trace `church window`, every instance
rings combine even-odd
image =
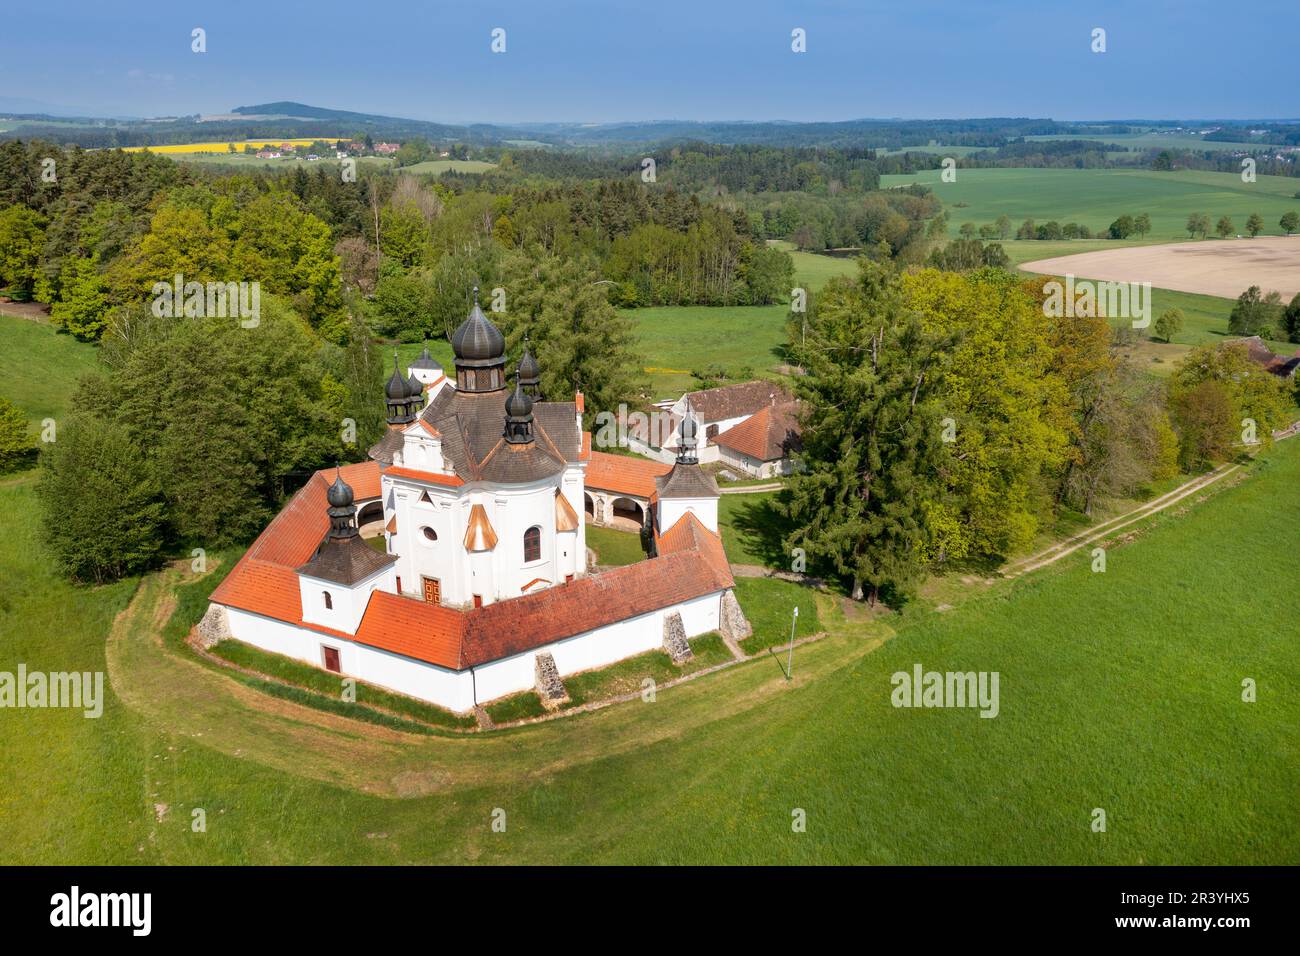
[[[428,541],[432,542],[437,540],[437,534],[433,529],[427,526],[425,526],[420,529],[423,536]]]
[[[541,560],[541,530],[539,526],[533,526],[526,531],[524,535],[524,562],[530,562]]]
[[[323,597],[324,605],[326,609],[332,609],[332,599],[331,594],[327,591],[322,592]]]

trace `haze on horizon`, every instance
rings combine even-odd
[[[724,9],[700,3],[570,0],[544,5],[497,0],[478,6],[433,7],[410,0],[396,0],[374,8],[335,0],[282,7],[237,0],[188,6],[145,0],[120,10],[78,0],[60,4],[11,6],[6,13],[7,35],[17,39],[0,62],[0,111],[146,116],[224,113],[237,106],[287,100],[338,109],[455,123],[617,122],[661,119],[831,121],[870,118],[1048,117],[1060,120],[1295,118],[1294,39],[1300,32],[1300,3],[1271,0],[1231,11],[1205,0],[1161,0],[1136,9],[1115,0],[1086,5],[1018,0],[966,3],[928,1],[866,5],[845,0],[805,3],[758,0]],[[506,29],[506,53],[491,53],[491,30]],[[191,29],[207,32],[207,53],[191,52]],[[807,31],[807,53],[791,52],[791,30]],[[1093,28],[1106,29],[1107,52],[1090,51]]]

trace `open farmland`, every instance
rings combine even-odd
[[[1300,237],[1237,239],[1155,245],[1086,252],[1024,263],[1021,268],[1032,272],[1056,275],[1070,274],[1089,279],[1131,282],[1150,282],[1153,286],[1180,291],[1234,298],[1251,285],[1258,285],[1263,291],[1278,291],[1287,300],[1300,292]]]
[[[1243,183],[1237,174],[1185,171],[1169,172],[1129,169],[996,168],[992,169],[958,169],[955,183],[942,183],[939,170],[881,177],[885,188],[920,183],[929,186],[942,201],[949,216],[949,233],[955,236],[962,223],[991,224],[1003,213],[1011,219],[1013,231],[1027,217],[1039,224],[1052,220],[1062,223],[1077,222],[1098,234],[1121,215],[1150,214],[1153,228],[1147,239],[1169,241],[1187,237],[1185,225],[1190,213],[1205,213],[1214,224],[1220,216],[1229,215],[1238,231],[1243,233],[1248,215],[1258,212],[1263,218],[1265,235],[1281,235],[1280,218],[1287,211],[1300,209],[1300,199],[1295,198],[1300,181],[1287,177],[1260,176],[1255,183]]]

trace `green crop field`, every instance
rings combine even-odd
[[[945,205],[952,236],[965,221],[981,225],[992,222],[1005,213],[1016,228],[1027,217],[1040,224],[1051,220],[1080,223],[1094,232],[1104,231],[1119,215],[1149,213],[1154,227],[1148,239],[1164,241],[1188,237],[1184,226],[1190,213],[1205,213],[1214,225],[1220,216],[1228,215],[1243,234],[1247,217],[1256,211],[1264,218],[1266,235],[1280,235],[1279,218],[1288,210],[1300,210],[1300,199],[1294,199],[1300,180],[1284,177],[1260,176],[1254,184],[1243,183],[1237,174],[1187,171],[1167,173],[1145,170],[1095,169],[996,168],[992,169],[958,169],[955,183],[940,182],[940,170],[882,177],[882,187],[895,187],[917,182],[931,186]]]
[[[1091,135],[1085,132],[1060,135],[1032,135],[1024,138],[1030,141],[1086,140],[1127,147],[1140,151],[1152,149],[1185,149],[1197,151],[1228,151],[1260,149],[1270,144],[1262,140],[1247,142],[1218,142],[1195,134],[1149,131],[1139,133]],[[1124,152],[1115,152],[1115,156],[1125,156]]]

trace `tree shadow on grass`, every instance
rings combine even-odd
[[[743,503],[733,513],[731,522],[734,529],[742,538],[746,550],[751,554],[759,557],[765,566],[780,570],[790,570],[791,558],[784,546],[784,539],[792,527],[790,520],[778,510],[775,497],[765,497]]]

